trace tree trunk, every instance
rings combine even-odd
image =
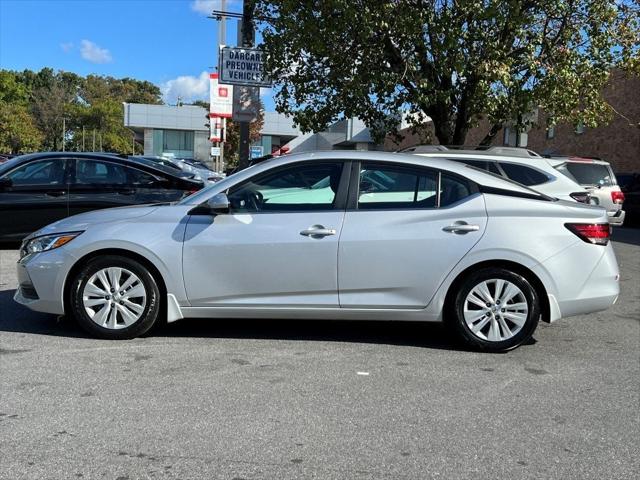
[[[491,145],[493,140],[503,126],[503,124],[501,123],[495,123],[497,124],[493,124],[490,130],[486,135],[482,141],[480,143],[481,146],[489,146]]]

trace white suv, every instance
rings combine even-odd
[[[427,145],[413,147],[403,150],[404,152],[426,157],[447,159],[477,167],[519,183],[546,195],[560,199],[590,204],[589,191],[580,185],[574,180],[558,171],[553,167],[558,163],[546,158],[542,157],[534,152],[523,148],[494,147],[484,150],[454,150],[438,145],[434,146]]]
[[[622,207],[625,197],[618,184],[615,176],[609,163],[600,159],[576,157],[562,157],[558,156],[549,158],[555,169],[587,189],[591,198],[591,203],[601,206],[607,210],[610,225],[621,226],[625,218],[625,212]]]

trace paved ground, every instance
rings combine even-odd
[[[70,322],[24,310],[12,301],[16,252],[0,251],[0,479],[108,478],[335,479],[521,478],[540,479],[636,479],[640,468],[640,230],[617,230],[615,246],[622,272],[622,295],[619,303],[607,312],[564,320],[552,326],[541,324],[533,343],[503,356],[462,351],[437,325],[274,321],[185,321],[170,325],[153,337],[124,342],[90,340]]]

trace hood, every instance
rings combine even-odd
[[[122,207],[91,211],[66,218],[53,223],[30,235],[27,238],[58,232],[81,231],[95,224],[102,224],[111,222],[126,221],[148,215],[157,209],[159,205],[143,205]]]

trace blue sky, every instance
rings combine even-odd
[[[44,67],[73,72],[83,75],[94,74],[133,78],[150,81],[162,88],[167,103],[175,103],[178,94],[186,101],[208,98],[208,74],[217,63],[218,22],[206,18],[207,13],[220,7],[220,0],[0,0],[0,68],[15,70],[39,70]],[[227,23],[227,44],[236,45],[236,19],[229,19]],[[227,0],[227,10],[241,12],[242,4],[240,0]],[[269,112],[274,109],[269,90],[265,90],[262,97]]]

